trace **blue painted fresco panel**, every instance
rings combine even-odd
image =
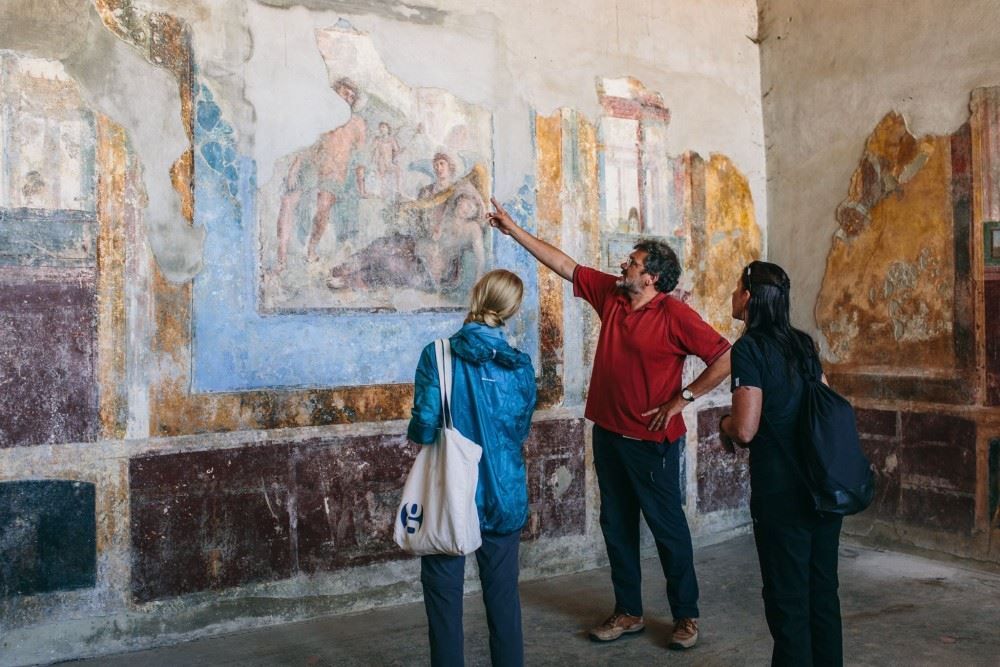
[[[260,315],[258,307],[255,162],[250,158],[236,155],[231,128],[222,118],[196,126],[195,199],[195,224],[205,226],[204,267],[194,281],[193,350],[193,391],[200,392],[238,391],[269,388],[358,386],[410,382],[421,350],[428,341],[450,334],[462,324],[463,312],[393,313],[340,313],[312,312]],[[527,291],[523,314],[510,324],[518,346],[537,359],[537,267],[525,252],[507,240],[494,240],[496,265],[511,268],[525,278]],[[530,181],[509,206],[522,224],[531,224],[535,197]],[[218,113],[209,93],[203,86],[198,97],[198,118],[215,119]]]

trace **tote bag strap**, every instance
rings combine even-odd
[[[452,393],[452,377],[453,373],[451,348],[449,339],[445,338],[435,341],[435,345],[437,361],[439,386],[441,395],[442,412],[446,429],[453,429],[450,400]]]

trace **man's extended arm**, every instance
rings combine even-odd
[[[534,236],[517,225],[506,211],[495,199],[490,199],[496,211],[486,213],[490,225],[512,238],[543,264],[566,280],[572,280],[574,272],[577,266],[577,262],[556,247]]]
[[[730,373],[731,366],[730,351],[727,350],[701,373],[688,387],[696,398],[708,393],[724,380]],[[668,402],[644,412],[642,416],[654,415],[648,427],[650,431],[656,431],[664,429],[672,417],[683,410],[689,403],[678,394]]]

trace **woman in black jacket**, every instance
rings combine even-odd
[[[795,427],[803,392],[803,374],[826,382],[811,336],[791,326],[789,315],[789,277],[777,264],[755,261],[743,268],[732,295],[732,315],[746,324],[743,334],[732,348],[732,414],[722,418],[718,427],[724,445],[731,449],[734,443],[750,448],[751,513],[763,585],[765,615],[774,643],[771,665],[843,665],[837,564],[841,517],[822,517],[815,512],[807,489],[794,461]]]

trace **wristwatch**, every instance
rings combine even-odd
[[[688,387],[684,387],[681,392],[680,395],[682,399],[689,402],[693,402],[696,398],[693,392]]]

